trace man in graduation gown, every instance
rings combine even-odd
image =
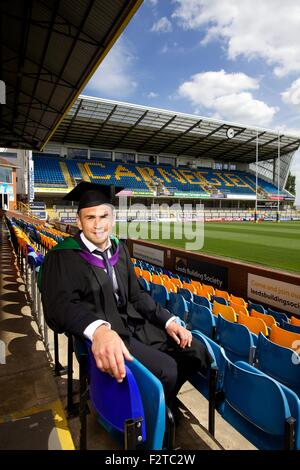
[[[44,311],[47,322],[51,328],[59,333],[67,332],[82,338],[89,338],[92,342],[92,350],[98,367],[113,376],[120,382],[125,378],[125,360],[131,360],[133,355],[159,378],[163,385],[167,402],[171,405],[182,384],[186,381],[190,372],[209,366],[211,358],[204,346],[192,337],[191,333],[176,322],[174,316],[159,304],[155,303],[151,296],[139,285],[126,245],[111,235],[114,219],[111,190],[117,191],[123,188],[113,188],[81,181],[64,199],[79,201],[77,220],[79,231],[75,237],[66,238],[46,255],[42,271],[41,288]]]

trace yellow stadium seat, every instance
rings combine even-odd
[[[197,294],[197,288],[192,284],[185,282],[183,282],[182,287],[186,289],[187,289],[194,294]]]
[[[260,318],[264,321],[267,326],[267,327],[271,327],[274,324],[276,324],[275,318],[272,315],[264,314],[253,309],[251,312],[251,316],[256,318]]]
[[[276,325],[272,325],[271,330],[270,336],[270,340],[278,345],[293,349],[298,351],[300,346],[300,334],[288,331],[281,328]]]
[[[150,272],[146,270],[141,270],[141,277],[143,277],[147,282],[151,282],[152,280],[152,276]]]
[[[248,327],[249,330],[257,335],[261,332],[263,334],[267,337],[268,335],[268,331],[266,323],[261,319],[259,318],[243,315],[245,314],[240,313],[238,319],[238,323],[240,323]]]
[[[221,314],[223,318],[227,320],[232,322],[236,322],[237,320],[237,316],[235,312],[231,306],[224,305],[219,303],[216,300],[213,305],[213,311],[212,313],[217,316],[220,314]]]
[[[199,281],[191,280],[191,284],[195,286],[197,290],[200,289],[202,289],[202,285]]]
[[[249,313],[246,307],[246,306],[233,303],[234,302],[230,301],[230,305],[234,310],[236,314],[240,314],[241,313],[247,316],[249,316]]]
[[[166,274],[162,274],[160,275],[163,280],[165,281],[165,280],[169,281],[170,279],[168,275]]]
[[[182,288],[183,287],[182,282],[179,278],[176,278],[170,277],[170,281],[178,288]]]
[[[135,272],[137,277],[141,277],[142,273],[142,272],[141,268],[140,268],[136,266],[135,265],[134,270]]]
[[[290,321],[291,324],[298,326],[300,326],[300,318],[297,318],[293,316],[291,316]]]
[[[172,291],[173,293],[177,293],[177,286],[170,281],[166,280],[165,281],[164,279],[163,284],[169,292]]]
[[[153,273],[152,277],[152,281],[153,283],[163,285],[163,279],[159,276],[161,275],[154,275]]]
[[[209,285],[203,284],[202,285],[202,291],[204,291],[211,295],[214,295],[215,293],[215,291],[213,287]]]
[[[233,302],[234,304],[241,305],[247,307],[247,303],[245,301],[242,297],[237,297],[231,294],[230,297],[230,303]]]
[[[230,300],[230,299],[229,295],[227,291],[219,290],[220,289],[215,289],[215,296],[221,297],[228,301]]]

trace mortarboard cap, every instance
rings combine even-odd
[[[103,185],[84,181],[81,182],[67,194],[62,198],[65,200],[74,201],[78,201],[78,211],[83,208],[92,207],[103,204],[114,204],[115,195],[125,188],[112,185]]]

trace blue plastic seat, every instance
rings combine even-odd
[[[213,361],[209,368],[198,371],[189,377],[189,382],[209,401],[208,406],[208,428],[210,433],[214,436],[215,428],[215,414],[217,394],[222,390],[223,384],[225,362],[222,354],[220,346],[211,339],[207,337],[199,331],[195,330],[192,330],[193,337],[205,346],[213,359]]]
[[[214,301],[218,302],[220,304],[227,305],[229,304],[227,300],[224,298],[219,296],[215,296],[215,294],[212,299]]]
[[[151,450],[161,450],[163,447],[163,441],[165,433],[166,423],[166,410],[164,393],[162,383],[151,372],[136,359],[133,361],[126,364],[133,374],[139,389],[145,413],[146,429],[146,441],[145,448]]]
[[[185,300],[189,301],[187,302],[193,301],[193,293],[189,290],[185,288],[179,288],[178,293],[179,294],[183,296]]]
[[[288,318],[286,314],[279,312],[276,311],[270,308],[268,308],[268,314],[273,316],[276,321],[277,322],[278,322],[281,327],[281,322],[284,321],[288,322]]]
[[[208,308],[212,311],[212,305],[211,303],[206,297],[197,295],[198,294],[194,294],[193,297],[193,301],[198,304],[201,305],[202,305]]]
[[[139,276],[138,281],[142,287],[145,291],[150,292],[150,283],[143,278]]]
[[[93,405],[98,414],[100,423],[119,441],[124,439],[125,424],[129,422],[131,426],[131,420],[137,420],[141,425],[140,440],[138,444],[138,448],[150,450],[161,450],[163,447],[163,442],[166,426],[166,410],[163,387],[160,381],[145,367],[136,359],[126,362],[126,377],[120,384],[108,374],[100,371],[97,367],[92,353],[90,347],[90,342],[86,341],[88,352],[88,373],[90,385],[90,397]],[[76,341],[77,357],[81,356],[84,349],[84,343]]]
[[[267,339],[264,335],[260,334],[259,335],[255,353],[255,361],[258,368],[262,371],[285,385],[291,389],[300,397],[300,356],[293,350],[276,344]]]
[[[189,310],[187,301],[182,297],[184,296],[174,293],[170,292],[169,295],[169,300],[167,304],[167,307],[173,315],[177,316],[183,320],[184,321],[186,321],[188,314]]]
[[[190,302],[190,306],[188,318],[188,322],[190,329],[194,330],[198,330],[206,335],[207,337],[214,338],[215,334],[216,324],[216,319],[215,317],[208,308],[202,305],[197,304],[193,302]]]
[[[299,435],[300,402],[296,394],[286,387],[243,361],[239,361],[235,364],[230,361],[222,350],[225,362],[225,370],[223,388],[224,397],[218,409],[223,418],[255,445],[258,449],[265,450],[299,449],[300,442]]]
[[[151,295],[154,300],[159,303],[164,307],[166,307],[167,303],[169,300],[169,294],[165,286],[163,285],[151,283],[150,285],[150,289]]]
[[[220,313],[217,318],[216,338],[218,342],[224,349],[228,358],[234,362],[241,360],[246,362],[253,363],[254,352],[257,341],[257,336],[249,331],[249,329],[244,325],[231,322],[223,318]]]
[[[250,314],[252,310],[254,310],[258,312],[266,314],[267,312],[267,311],[262,305],[253,303],[250,301],[249,300],[248,310]]]
[[[105,428],[109,432],[119,440],[124,439],[124,434],[126,421],[130,420],[141,419],[141,430],[142,442],[146,441],[146,430],[144,409],[138,386],[131,370],[126,365],[126,376],[122,383],[119,383],[107,373],[100,371],[97,367],[92,353],[88,347],[89,368],[90,398],[93,405],[98,414],[100,422]]]
[[[288,331],[294,332],[300,334],[300,326],[289,323],[283,320],[282,319],[280,327]]]

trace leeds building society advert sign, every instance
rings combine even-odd
[[[300,286],[252,274],[248,274],[248,298],[255,300],[258,303],[270,305],[284,311],[295,314],[299,314],[300,310]]]

